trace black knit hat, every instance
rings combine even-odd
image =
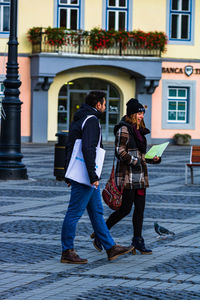
[[[140,112],[144,112],[145,114],[145,109],[143,105],[140,103],[139,102],[137,99],[133,98],[132,98],[127,102],[126,107],[127,105],[127,111],[126,109],[127,113],[126,113],[129,117],[132,113],[133,114]]]

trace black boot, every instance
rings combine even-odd
[[[134,246],[134,250],[133,248],[132,254],[136,255],[134,254],[136,254],[136,250],[140,251],[141,254],[147,254],[145,255],[152,254],[152,250],[148,249],[147,250],[145,246],[144,239],[141,237],[133,237],[132,244]]]

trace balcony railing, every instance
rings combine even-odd
[[[32,53],[43,53],[41,52],[50,53],[61,53],[80,54],[101,55],[124,56],[148,56],[161,57],[161,51],[159,47],[154,46],[154,49],[148,49],[144,44],[136,42],[131,36],[126,42],[126,45],[119,41],[113,41],[111,46],[107,48],[99,48],[95,50],[91,45],[90,36],[86,36],[79,34],[75,37],[68,34],[63,45],[52,45],[49,43],[47,35],[45,33],[41,33],[41,41],[36,43],[32,43]]]

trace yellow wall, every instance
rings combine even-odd
[[[19,0],[18,3],[18,43],[19,41],[18,52],[23,53],[31,52],[31,44],[27,38],[27,32],[29,28],[36,27],[40,27],[38,26],[44,27],[53,26],[54,14],[54,0]],[[8,50],[7,44],[8,40],[7,38],[0,38],[0,52],[7,52]]]
[[[6,38],[0,38],[0,52],[3,53],[7,53],[8,51],[8,47],[7,42],[8,44],[8,39]]]
[[[195,5],[195,11],[194,9],[195,15],[193,16],[194,20],[194,33],[193,31],[194,37],[194,44],[192,45],[187,44],[185,45],[181,44],[177,45],[173,44],[168,44],[167,47],[167,51],[164,55],[163,53],[163,57],[174,58],[181,59],[179,58],[188,59],[199,59],[200,57],[200,39],[199,30],[198,30],[200,27],[200,1],[196,1],[198,0],[194,1]]]
[[[167,51],[163,56],[163,57],[176,58],[181,59],[179,58],[190,59],[200,59],[200,36],[199,32],[200,24],[200,1],[195,0],[195,12],[194,19],[195,23],[194,27],[194,45],[178,45],[168,44],[167,47]]]
[[[34,26],[39,26],[46,27],[54,25],[54,18],[57,11],[54,11],[54,0],[20,0],[18,3],[18,37],[19,45],[18,49],[19,53],[31,53],[31,43],[28,42],[27,37],[27,33],[28,29]],[[162,31],[166,32],[167,28],[166,20],[167,16],[167,0],[133,0],[132,22],[133,26],[130,30],[158,31]],[[181,45],[168,44],[166,53],[161,56],[171,58],[200,59],[200,37],[198,28],[200,28],[200,1],[195,1],[195,14],[194,18],[195,22],[194,39],[194,45]],[[84,22],[85,26],[84,30],[89,30],[94,27],[102,27],[103,4],[103,0],[85,0],[85,10],[84,14],[85,18]],[[0,38],[0,52],[7,52],[7,43],[8,39]]]
[[[53,28],[54,12],[54,1],[52,0],[22,0],[18,1],[19,5],[18,12],[18,29],[19,53],[21,52],[25,53],[27,52],[31,52],[31,44],[28,40],[27,37],[27,33],[28,29],[35,26],[38,27],[38,26],[45,27],[52,26]]]
[[[94,27],[102,27],[102,0],[85,0],[85,30],[89,30],[93,28]]]
[[[200,45],[193,46],[191,45],[172,45],[168,44],[167,47],[167,52],[162,55],[163,57],[168,58],[185,59],[200,59]],[[197,42],[200,43],[200,41]]]
[[[168,28],[167,27],[167,16],[168,18],[167,9],[167,0],[134,0],[133,3],[133,18],[132,22],[133,26],[133,30],[137,30],[139,29],[145,31],[162,31],[166,33]],[[171,44],[167,44],[167,52],[162,55],[163,57],[174,58],[181,59],[179,58],[188,59],[200,59],[200,37],[199,33],[200,23],[200,1],[194,1],[195,5],[195,11],[194,19],[195,23],[194,28],[195,26],[194,33],[194,45],[184,45],[180,43],[179,45]]]
[[[166,31],[166,0],[137,0],[133,0],[133,18],[132,22],[134,31],[139,29],[145,31]]]
[[[109,81],[112,84],[118,89],[122,102],[121,113],[121,117],[124,113],[126,108],[126,102],[135,95],[135,81],[130,79],[130,75],[122,71],[109,67],[102,67],[98,66],[98,68],[96,67],[79,68],[61,73],[55,77],[54,81],[50,87],[48,95],[49,102],[48,103],[48,141],[55,141],[56,139],[55,135],[57,131],[57,120],[58,100],[58,96],[60,88],[64,85],[65,82],[74,80],[80,78],[89,77],[93,78],[97,78]]]

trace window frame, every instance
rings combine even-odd
[[[57,27],[60,27],[60,10],[62,9],[66,9],[67,17],[67,26],[70,25],[71,19],[71,10],[77,10],[77,29],[75,30],[80,30],[80,28],[81,20],[80,22],[81,16],[81,0],[77,0],[78,3],[76,4],[70,4],[70,0],[67,0],[68,3],[66,4],[60,3],[60,0],[57,0]],[[66,29],[70,29],[70,27],[66,27]]]
[[[167,0],[167,20],[166,24],[167,24],[166,32],[169,38],[169,40],[168,44],[189,44],[193,45],[194,43],[194,27],[195,19],[194,21],[195,15],[195,1],[193,0],[189,0],[189,9],[188,11],[178,10],[172,10],[172,0]],[[178,33],[178,38],[173,38],[171,37],[172,33],[172,15],[178,15],[180,16],[187,15],[189,16],[188,27],[188,38],[181,38],[181,21],[182,17],[179,18]],[[181,0],[180,5],[181,7],[182,1],[182,0]]]
[[[117,5],[115,6],[109,6],[109,0],[106,0],[106,24],[105,26],[106,30],[109,30],[109,12],[114,12],[115,14],[115,30],[117,31],[121,30],[118,28],[119,22],[119,14],[120,12],[124,12],[125,14],[125,28],[124,30],[128,31],[129,29],[129,0],[125,0],[126,2],[126,6],[124,7],[120,7],[119,4],[119,0],[116,0]]]
[[[169,86],[168,89],[168,104],[167,115],[167,119],[168,123],[188,123],[188,116],[189,104],[188,106],[189,98],[189,94],[190,92],[188,87],[173,87]],[[185,111],[184,109],[185,115],[185,119],[183,120],[178,120],[178,114],[179,110],[178,109],[178,105],[180,102],[184,102],[185,104]],[[176,114],[176,119],[174,120],[170,120],[169,117],[169,113],[170,111],[174,111]],[[170,110],[169,107],[169,103],[171,102],[175,102],[176,104],[176,109]],[[185,90],[186,92],[186,96],[184,97],[178,96],[179,89],[180,90]],[[177,94],[177,96],[170,96],[169,93],[170,89],[172,89],[176,90]]]
[[[1,35],[0,37],[3,37],[1,36],[5,37],[5,35],[9,35],[10,29],[10,27],[8,31],[3,31],[3,29],[4,15],[3,11],[5,7],[8,7],[9,9],[9,20],[10,18],[10,3],[11,5],[10,1],[2,2],[4,1],[0,0],[0,16],[1,14],[0,23],[0,35]],[[9,23],[9,28],[10,26],[10,21]]]
[[[195,129],[195,121],[196,115],[195,111],[196,105],[196,81],[190,80],[167,80],[163,79],[162,82],[162,129]],[[187,122],[175,121],[174,120],[169,122],[168,119],[168,114],[169,92],[169,88],[176,88],[180,89],[187,88],[188,90],[188,100],[186,116]],[[185,99],[179,97],[180,101]]]
[[[0,99],[2,98],[2,94],[4,98],[4,92],[5,88],[2,80],[0,78]],[[3,91],[2,89],[3,86]]]

